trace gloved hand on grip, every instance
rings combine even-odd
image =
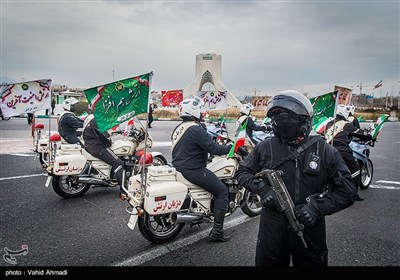
[[[261,200],[263,207],[264,207],[270,210],[278,210],[280,209],[275,192],[271,189],[269,191],[268,190],[264,196],[262,196],[262,202]]]
[[[246,149],[240,146],[237,150],[236,153],[242,157],[245,157],[249,154]]]
[[[307,227],[312,227],[315,223],[320,217],[319,208],[317,204],[314,200],[309,200],[311,201],[307,204],[301,204],[296,206],[294,211],[297,219],[298,219],[299,223],[303,223],[302,224]]]

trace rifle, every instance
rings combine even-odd
[[[307,248],[307,245],[303,237],[304,224],[299,223],[294,213],[294,205],[292,200],[288,192],[285,184],[281,176],[282,176],[283,172],[279,170],[266,169],[254,175],[257,177],[261,177],[263,179],[267,178],[270,183],[272,189],[276,195],[281,210],[285,215],[288,222],[292,230],[296,232],[297,235],[301,240],[305,248]]]

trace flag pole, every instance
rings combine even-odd
[[[145,137],[144,155],[143,153],[144,160],[142,162],[141,182],[142,187],[143,186],[146,184],[147,175],[146,177],[144,166],[145,168],[145,161],[147,153],[147,152],[148,131],[149,113],[147,111],[146,118]],[[148,80],[149,86],[148,91],[147,110],[149,111],[149,104],[150,98],[151,88],[151,84],[153,73],[152,71],[149,76],[149,82]]]

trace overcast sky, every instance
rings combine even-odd
[[[291,88],[314,95],[321,94],[333,90],[334,85],[353,87],[356,93],[360,92],[358,85],[363,84],[363,93],[372,94],[374,85],[383,79],[383,87],[374,90],[375,96],[390,94],[399,95],[400,35],[400,1],[367,1],[156,1],[37,1],[1,0],[1,82],[12,83],[47,78],[53,79],[53,84],[66,85],[71,88],[88,88],[107,83],[118,80],[153,71],[152,90],[186,89],[194,80],[196,54],[214,53],[222,56],[222,83],[237,96],[250,94],[249,90],[257,89],[257,95],[271,95],[281,90]]]

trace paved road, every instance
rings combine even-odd
[[[164,266],[252,266],[254,262],[255,245],[259,218],[248,219],[239,211],[227,219],[226,226],[233,239],[229,242],[222,244],[209,243],[206,237],[210,229],[211,224],[204,224],[199,227],[185,228],[175,241],[165,245],[154,245],[142,237],[136,228],[133,232],[126,226],[129,217],[125,211],[126,203],[118,199],[119,190],[99,188],[91,190],[80,198],[68,200],[60,198],[51,188],[44,188],[45,177],[40,175],[42,169],[29,150],[21,150],[16,144],[14,152],[0,154],[0,225],[0,249],[20,250],[24,244],[29,248],[28,254],[16,256],[17,265],[11,264],[2,259],[0,265],[6,268],[22,266],[42,267],[55,266],[79,267],[84,266]],[[366,199],[341,212],[327,217],[328,243],[330,250],[330,266],[400,266],[400,192],[400,139],[400,123],[386,123],[380,137],[380,141],[371,150],[371,158],[375,165],[375,173],[371,187],[361,193]],[[4,143],[31,141],[29,129],[25,119],[15,118],[9,121],[0,121],[1,140],[2,152]],[[153,149],[162,152],[170,161],[169,137],[177,122],[155,121],[150,131],[156,144]],[[230,123],[229,130],[234,126]]]

